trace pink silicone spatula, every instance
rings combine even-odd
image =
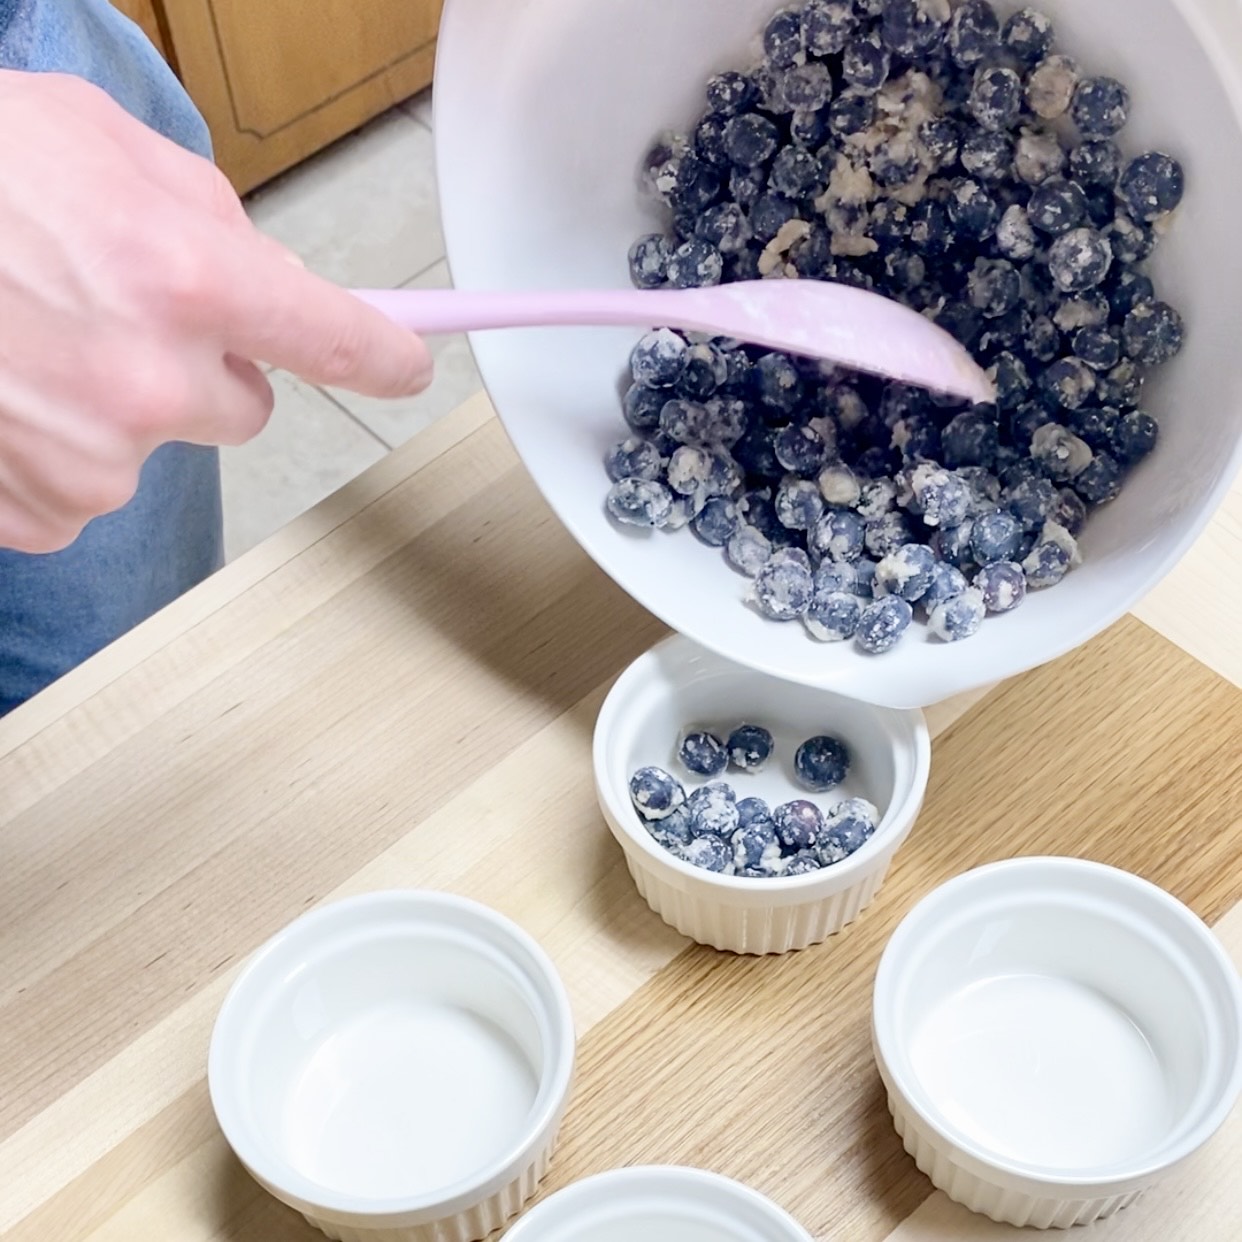
[[[982,369],[954,338],[919,313],[875,293],[836,283],[802,279],[772,279],[685,290],[571,290],[484,292],[453,290],[355,290],[355,294],[396,322],[422,335],[514,327],[599,325],[668,326],[731,338],[830,362],[980,403],[994,400],[994,388]]]

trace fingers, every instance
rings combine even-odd
[[[236,446],[247,442],[264,429],[274,408],[274,396],[270,383],[258,367],[244,359],[229,355],[223,360],[209,360],[203,368],[202,381],[194,386],[198,394],[196,411],[187,420],[180,438],[192,443]]]
[[[274,252],[269,241],[256,234],[244,244],[221,245],[211,252],[221,282],[219,320],[225,327],[227,352],[286,369],[313,383],[344,388],[375,397],[396,397],[421,392],[430,384],[434,366],[423,340],[393,323],[343,289],[316,276]]]

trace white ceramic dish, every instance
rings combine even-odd
[[[936,1186],[972,1210],[1014,1225],[1068,1227],[1113,1214],[1192,1155],[1221,1126],[1242,1087],[1242,994],[1236,969],[1212,932],[1183,904],[1142,878],[1099,864],[1065,857],[999,862],[956,877],[923,899],[903,920],[884,951],[874,984],[873,1045],[896,1125],[907,1149]]]
[[[550,961],[536,943],[513,923],[481,905],[448,894],[399,890],[351,898],[313,911],[288,926],[258,951],[235,981],[216,1020],[209,1056],[209,1086],[219,1125],[241,1161],[261,1184],[332,1238],[355,1242],[467,1242],[485,1237],[512,1217],[543,1177],[567,1101],[574,1059],[574,1036],[567,995]]]
[[[921,806],[930,768],[930,739],[921,713],[876,707],[810,687],[789,684],[731,663],[677,635],[640,657],[615,683],[600,711],[594,735],[594,766],[599,803],[641,894],[665,921],[700,943],[739,953],[781,953],[822,941],[857,917],[876,895],[896,851],[908,835]],[[760,796],[773,805],[796,798],[812,799],[823,809],[846,797],[863,796],[882,814],[875,835],[850,857],[818,872],[800,876],[759,879],[713,874],[677,858],[654,841],[634,811],[627,784],[635,769],[654,763],[693,783],[674,758],[682,730],[696,725],[728,730],[743,721],[765,726],[775,735],[776,751],[766,770],[752,775],[731,770],[724,776],[742,796]],[[809,794],[794,781],[791,762],[798,744],[821,732],[841,737],[854,759],[847,782],[828,794]]]
[[[746,583],[689,533],[645,537],[616,529],[605,517],[602,453],[625,432],[617,390],[636,332],[572,329],[475,334],[472,342],[485,384],[520,454],[555,512],[593,558],[632,596],[676,630],[736,661],[778,676],[889,706],[922,706],[1042,663],[1088,640],[1130,609],[1183,555],[1221,501],[1242,459],[1242,355],[1235,343],[1242,312],[1242,284],[1218,277],[1237,250],[1236,215],[1242,192],[1238,70],[1200,0],[1048,0],[1040,5],[1057,21],[1062,45],[1094,72],[1113,74],[1131,85],[1135,107],[1123,137],[1128,151],[1157,146],[1177,153],[1187,168],[1187,198],[1152,267],[1162,295],[1183,310],[1189,326],[1187,347],[1150,385],[1150,408],[1162,421],[1162,444],[1119,499],[1091,519],[1082,542],[1086,562],[1055,589],[1036,594],[1012,614],[990,619],[970,641],[947,646],[928,639],[921,626],[884,658],[869,658],[849,644],[819,645],[797,625],[773,625],[741,604]],[[708,74],[749,63],[758,32],[778,0],[616,0],[588,5],[576,0],[449,0],[442,19],[436,72],[435,125],[444,232],[455,284],[464,290],[626,286],[630,242],[663,222],[637,185],[640,160],[658,134],[697,119]]]
[[[503,1242],[812,1242],[809,1233],[781,1208],[741,1183],[702,1170],[679,1167],[631,1167],[593,1176],[561,1190],[531,1210],[504,1235]]]

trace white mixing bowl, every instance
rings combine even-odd
[[[1053,590],[1035,593],[1021,609],[990,621],[967,643],[940,645],[920,627],[884,657],[868,657],[849,644],[819,645],[798,625],[773,624],[741,604],[747,583],[690,533],[639,535],[617,529],[604,514],[603,450],[626,433],[617,391],[636,332],[610,329],[528,330],[476,334],[472,341],[482,376],[509,434],[548,502],[585,549],[628,593],[675,629],[732,660],[784,678],[891,707],[922,706],[1042,663],[1088,640],[1131,608],[1182,556],[1220,503],[1242,458],[1242,281],[1232,274],[1238,265],[1237,214],[1242,202],[1242,94],[1215,4],[1164,0],[1047,0],[1039,5],[1056,21],[1061,45],[1093,72],[1113,74],[1131,86],[1133,117],[1121,137],[1128,152],[1157,147],[1179,155],[1187,169],[1187,196],[1151,267],[1160,294],[1184,312],[1188,345],[1149,385],[1148,406],[1162,423],[1161,443],[1117,501],[1092,516],[1081,540],[1085,562]],[[660,209],[639,189],[639,162],[661,130],[684,129],[701,114],[704,82],[713,71],[747,65],[775,0],[522,0],[450,0],[445,6],[436,75],[435,125],[445,236],[455,284],[463,289],[628,286],[627,249],[636,236],[663,227]]]

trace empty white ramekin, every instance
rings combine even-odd
[[[1113,1214],[1193,1154],[1222,1125],[1242,1086],[1242,997],[1237,970],[1214,935],[1189,909],[1153,884],[1108,866],[1070,858],[1027,858],[996,863],[958,876],[924,898],[902,921],[884,951],[876,977],[873,1010],[873,1047],[898,1132],[920,1168],[939,1189],[972,1210],[1017,1226],[1068,1227]]]
[[[686,1167],[629,1167],[596,1175],[566,1187],[532,1209],[505,1234],[503,1242],[783,1242],[812,1242],[810,1234],[782,1209],[750,1188],[714,1173]]]
[[[619,677],[600,710],[594,736],[594,762],[597,791],[604,817],[622,848],[636,885],[653,910],[680,932],[713,948],[751,954],[782,953],[820,942],[852,921],[875,897],[896,851],[907,837],[921,806],[930,770],[930,738],[921,712],[879,707],[788,682],[731,663],[680,636],[672,636],[639,658]],[[689,781],[674,759],[680,736],[689,726],[728,729],[744,721],[765,726],[775,735],[776,751],[766,770],[757,774],[728,772],[720,778],[733,784],[739,798],[760,795],[772,804],[805,797],[824,807],[854,795],[868,799],[881,812],[875,835],[853,855],[818,872],[792,877],[746,878],[708,872],[675,856],[652,839],[631,803],[628,780],[639,766],[658,765]],[[797,746],[810,736],[830,732],[847,742],[853,761],[847,782],[829,794],[809,794],[795,782],[791,767]]]
[[[244,968],[224,1001],[212,1035],[208,1075],[211,1098],[221,1129],[241,1161],[263,1186],[332,1238],[352,1242],[473,1242],[503,1225],[532,1194],[546,1169],[568,1098],[576,1046],[567,994],[547,955],[520,927],[478,903],[440,892],[394,891],[363,895],[322,907],[296,920],[263,946]]]

